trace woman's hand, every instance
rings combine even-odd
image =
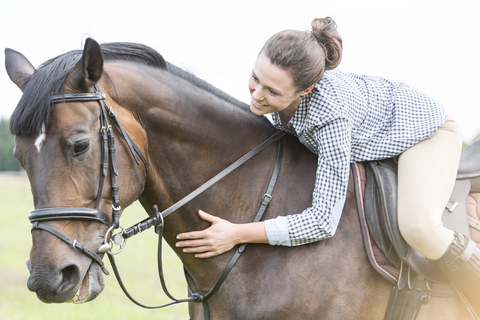
[[[195,253],[195,257],[200,258],[207,258],[219,255],[230,250],[237,244],[250,242],[261,243],[268,243],[263,222],[244,224],[235,224],[215,216],[209,214],[199,209],[198,215],[204,220],[213,223],[210,227],[204,230],[184,233],[177,235],[178,242],[176,244],[177,247],[183,247],[183,252],[190,253]]]
[[[213,223],[210,227],[204,230],[184,233],[177,235],[177,239],[182,240],[176,243],[176,247],[184,247],[183,252],[190,253],[195,253],[195,257],[200,258],[207,258],[215,256],[230,250],[232,248],[239,243],[237,238],[235,235],[235,225],[227,221],[209,214],[199,209],[198,215],[204,220]]]

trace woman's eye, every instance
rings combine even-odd
[[[90,144],[90,140],[83,140],[75,143],[73,151],[74,151],[74,155],[77,156],[86,152],[89,148]]]
[[[278,94],[270,89],[268,90],[270,94],[274,96],[278,95]]]
[[[252,77],[255,82],[258,82],[258,78],[254,75],[252,73]]]

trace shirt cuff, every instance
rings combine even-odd
[[[339,199],[335,205],[332,210],[331,220],[330,223],[332,232],[332,236],[334,235],[338,226],[339,221],[342,214],[346,198],[344,195],[343,197]]]
[[[288,228],[287,218],[283,216],[280,216],[274,219],[265,220],[265,229],[268,241],[270,245],[277,246],[286,246],[290,247],[291,245],[289,233]]]

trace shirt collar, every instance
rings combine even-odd
[[[297,135],[297,131],[296,128],[299,124],[303,122],[307,116],[310,102],[313,92],[317,92],[318,90],[315,85],[313,89],[307,94],[303,97],[298,107],[293,116],[287,124],[285,128],[282,123],[278,112],[272,113],[272,117],[273,125],[278,129],[292,133]]]

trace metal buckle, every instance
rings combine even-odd
[[[453,213],[453,212],[456,208],[458,206],[458,202],[454,202],[452,205],[449,201],[449,204],[448,202],[445,208],[451,213]]]
[[[266,197],[270,199],[267,201],[270,201],[272,200],[272,196],[271,195],[266,193],[266,194],[263,195],[262,200],[266,198]]]

